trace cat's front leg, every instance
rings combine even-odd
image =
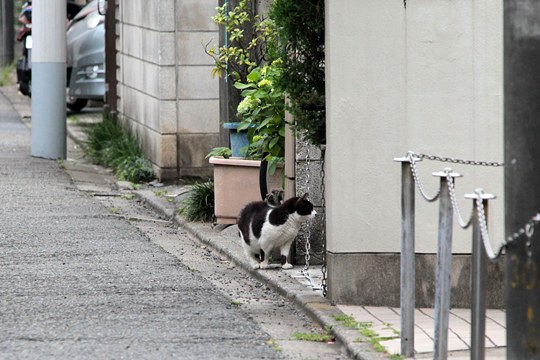
[[[261,249],[260,252],[260,259],[261,261],[259,265],[261,269],[267,269],[269,266],[269,262],[266,256],[265,255],[265,251]]]
[[[253,257],[249,257],[249,262],[252,269],[255,270],[260,268],[260,264],[257,258]]]
[[[289,261],[290,248],[294,239],[293,239],[280,247],[281,257],[281,261],[282,269],[289,269],[293,268],[293,266]]]

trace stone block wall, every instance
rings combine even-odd
[[[204,52],[202,44],[205,38],[218,38],[218,30],[211,20],[218,0],[117,0],[117,46],[118,112],[123,125],[137,135],[147,157],[151,160],[160,180],[174,180],[183,176],[211,176],[211,168],[204,158],[208,151],[217,144],[219,128],[218,110],[219,106],[218,81],[211,77],[212,61]]]

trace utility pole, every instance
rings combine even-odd
[[[12,63],[14,59],[14,0],[0,0],[0,66],[6,66]]]
[[[66,149],[66,0],[49,0],[47,1],[34,1],[32,15],[33,56],[32,63],[32,145],[31,152],[32,156],[50,159],[65,159],[67,150]]]
[[[504,0],[504,84],[505,210],[505,225],[507,234],[512,234],[521,229],[526,229],[526,225],[533,216],[540,211],[540,102],[538,98],[540,94],[540,32],[539,28],[540,8],[537,2],[528,0]],[[507,249],[505,259],[506,315],[507,337],[507,359],[540,359],[540,227],[528,242],[525,234],[510,243]]]

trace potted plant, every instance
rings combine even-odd
[[[215,213],[218,223],[235,223],[237,215],[245,204],[261,199],[261,193],[283,188],[283,174],[279,165],[283,162],[285,125],[284,116],[285,106],[283,93],[273,87],[273,81],[279,72],[279,61],[261,67],[257,67],[250,72],[245,83],[237,82],[234,87],[242,90],[241,94],[243,99],[238,106],[237,116],[241,120],[238,130],[247,130],[248,144],[245,158],[234,157],[232,151],[227,148],[216,148],[210,154],[210,161],[214,166],[215,198]],[[261,163],[264,167],[264,162],[268,163],[268,179],[264,176],[261,182]],[[261,192],[261,184],[268,187]]]
[[[244,129],[239,129],[240,122],[231,111],[236,108],[242,99],[241,90],[233,86],[237,82],[246,84],[248,76],[253,69],[271,61],[273,51],[268,51],[275,47],[276,32],[272,22],[256,13],[255,0],[242,0],[232,7],[228,2],[216,8],[216,15],[212,17],[213,22],[224,28],[225,40],[223,45],[217,48],[209,46],[210,42],[204,46],[205,51],[213,60],[215,65],[212,71],[212,76],[218,76],[227,80],[228,103],[226,108],[230,109],[225,118],[221,120],[223,128],[229,130],[229,143],[233,152],[234,156],[244,156],[240,149],[248,144],[247,133]]]

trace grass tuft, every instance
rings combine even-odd
[[[15,67],[15,63],[13,63],[0,69],[0,87],[2,87],[10,84],[10,76],[12,72],[13,72]]]
[[[178,213],[184,216],[189,221],[193,221],[212,222],[214,219],[214,185],[213,181],[206,181],[208,182],[197,183],[193,185],[191,190],[179,206]]]
[[[154,179],[155,177],[151,162],[144,158],[137,139],[132,134],[126,134],[116,122],[109,118],[105,117],[102,122],[90,126],[84,129],[87,136],[85,151],[86,156],[94,163],[111,168],[119,179],[129,181],[135,183],[148,182]]]

